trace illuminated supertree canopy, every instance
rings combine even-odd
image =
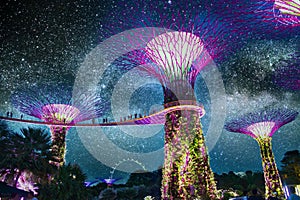
[[[275,72],[273,78],[273,82],[280,87],[292,91],[299,91],[300,89],[300,58],[299,54],[295,54],[290,58],[280,62],[281,66],[278,67]]]
[[[193,84],[189,88],[187,83],[194,83],[197,75],[205,65],[212,61],[210,57],[207,53],[199,59],[201,55],[205,54],[204,45],[200,38],[192,33],[175,31],[176,32],[167,32],[158,36],[154,38],[148,42],[145,48],[146,55],[149,56],[152,61],[160,67],[161,67],[164,73],[166,89],[167,89],[174,93],[177,99],[181,100],[187,98],[194,99],[193,90]],[[202,63],[194,63],[198,58]],[[170,99],[169,102],[176,99]]]
[[[126,36],[126,40],[134,44],[138,43],[145,44],[145,46],[140,45],[140,49],[125,55],[119,62],[115,63],[120,68],[128,70],[137,65],[140,70],[144,72],[148,72],[149,76],[157,78],[162,84],[164,88],[169,88],[175,90],[176,85],[189,85],[184,89],[193,89],[195,82],[197,76],[205,66],[212,62],[220,62],[226,58],[236,47],[239,43],[236,39],[240,37],[240,33],[235,26],[222,20],[222,17],[216,16],[210,12],[209,5],[206,11],[186,13],[177,12],[173,13],[166,13],[161,10],[157,9],[150,13],[145,13],[141,16],[129,16],[132,23],[133,28],[145,27],[149,28],[154,27],[151,34],[143,32],[145,31],[135,32],[131,36]],[[113,28],[118,30],[117,26],[109,27],[103,26],[103,30]],[[190,95],[183,94],[184,98],[188,98]],[[128,63],[135,63],[130,68]],[[127,25],[122,23],[122,29]],[[143,64],[147,64],[147,66],[140,66]],[[158,30],[159,29],[164,29],[164,31]]]
[[[55,85],[56,86],[43,84],[41,85],[37,85],[27,88],[22,88],[16,91],[11,97],[12,102],[15,107],[22,112],[31,116],[41,119],[46,122],[61,123],[76,123],[98,117],[102,115],[105,111],[106,105],[97,95],[92,92],[87,91],[83,92],[78,91],[78,94],[72,94],[72,87],[69,86]]]
[[[191,33],[182,31],[180,32],[176,31],[174,32],[167,32],[156,37],[147,43],[145,50],[148,56],[158,65],[162,67],[167,77],[170,77],[171,81],[178,79],[183,79],[183,80],[187,78],[187,73],[191,71],[193,61],[197,59],[201,54],[204,46],[199,37]]]
[[[205,66],[213,62],[220,62],[229,55],[238,43],[235,39],[239,33],[233,28],[229,34],[229,27],[233,26],[227,23],[223,23],[217,18],[208,12],[204,12],[191,15],[179,13],[165,16],[156,12],[153,16],[146,18],[147,20],[143,21],[143,26],[148,27],[154,27],[151,33],[146,35],[144,31],[136,32],[125,39],[135,44],[139,42],[144,45],[138,50],[131,52],[123,57],[119,62],[115,63],[121,69],[129,70],[136,66],[143,74],[140,76],[148,76],[157,78],[162,85],[165,93],[165,103],[180,100],[195,100],[194,93],[194,87],[197,76]],[[158,30],[159,29],[164,29],[164,31]]]
[[[65,151],[65,138],[67,131],[70,127],[67,127],[62,124],[72,124],[91,119],[101,116],[105,110],[107,106],[97,95],[92,92],[86,91],[82,92],[78,92],[78,94],[72,94],[72,87],[68,86],[50,85],[43,84],[45,85],[36,85],[29,88],[22,88],[16,91],[11,97],[12,102],[15,107],[22,112],[31,116],[33,116],[51,124],[49,125],[51,130],[52,138],[52,150],[60,166],[64,163]]]
[[[244,116],[226,123],[225,127],[228,131],[241,133],[249,135],[257,141],[259,145],[261,154],[265,181],[265,198],[274,197],[280,197],[280,199],[285,199],[281,180],[277,168],[272,150],[271,140],[274,133],[282,126],[288,123],[293,121],[298,116],[298,112],[292,110],[286,109],[272,109],[254,113],[249,113]]]
[[[250,113],[242,117],[227,123],[225,127],[228,130],[233,132],[237,132],[247,134],[254,138],[260,137],[272,137],[273,134],[282,126],[294,120],[298,114],[297,112],[289,110],[290,109],[273,109],[271,110],[254,113]],[[252,124],[257,124],[264,125],[261,127],[266,127],[266,129],[263,129],[262,132],[258,131],[252,132],[257,129],[256,128],[261,126],[258,126]],[[250,128],[252,127],[253,129]]]

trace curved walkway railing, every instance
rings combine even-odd
[[[194,101],[175,101],[177,102],[173,102],[166,104],[164,109],[148,116],[146,116],[139,118],[132,119],[124,121],[116,122],[94,123],[78,123],[74,124],[70,123],[69,124],[63,123],[53,123],[34,120],[30,120],[14,118],[0,116],[0,119],[8,121],[18,122],[32,124],[38,124],[52,126],[78,127],[82,127],[101,126],[109,126],[130,125],[143,125],[160,124],[164,124],[165,122],[165,115],[170,112],[178,110],[184,111],[185,110],[193,110],[198,112],[200,117],[200,118],[204,116],[205,112],[203,105],[198,103]]]

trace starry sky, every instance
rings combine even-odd
[[[162,19],[178,20],[174,17],[181,16],[185,20],[191,16],[204,14],[211,10],[222,21],[222,25],[227,27],[227,43],[223,51],[224,55],[221,60],[216,59],[215,64],[204,69],[197,78],[195,87],[196,99],[204,105],[206,113],[202,120],[204,133],[209,140],[208,148],[213,172],[220,173],[231,171],[262,170],[258,146],[252,138],[238,133],[230,133],[223,129],[224,121],[236,117],[240,114],[262,109],[268,106],[288,107],[299,111],[300,97],[299,91],[286,90],[275,85],[272,78],[277,68],[294,53],[300,50],[299,27],[285,28],[279,24],[260,21],[261,16],[256,17],[253,13],[235,14],[243,5],[247,11],[258,7],[254,4],[250,5],[242,1],[203,1],[194,1],[190,4],[180,0],[150,1],[139,2],[135,0],[123,1],[79,0],[49,1],[2,0],[0,7],[0,114],[11,111],[17,116],[21,114],[11,104],[11,95],[21,87],[31,87],[39,84],[62,85],[73,85],[86,71],[82,71],[89,61],[98,55],[97,49],[109,38],[121,32],[134,28],[151,26],[164,27]],[[67,162],[78,163],[91,181],[96,177],[108,177],[112,168],[117,168],[113,175],[126,179],[128,173],[141,169],[154,170],[162,165],[163,127],[158,125],[149,127],[109,127],[98,129],[71,128],[67,136]],[[103,98],[111,102],[111,107],[104,116],[112,120],[131,113],[147,113],[161,108],[163,101],[163,92],[159,82],[152,78],[142,78],[133,70],[126,71],[118,70],[117,64],[111,64],[102,73],[95,86]],[[300,149],[299,129],[300,120],[299,116],[295,121],[282,127],[273,137],[273,148],[278,167],[286,151]],[[15,130],[29,125],[17,123],[8,123]],[[142,163],[137,161],[141,153],[145,157]],[[128,96],[128,101],[124,102],[124,96]],[[33,119],[30,115],[24,118]],[[164,28],[174,28],[170,25]]]

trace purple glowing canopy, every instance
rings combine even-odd
[[[158,35],[148,42],[145,48],[145,53],[148,58],[159,67],[163,70],[165,77],[167,77],[167,81],[171,82],[175,80],[187,80],[191,83],[193,83],[197,74],[202,70],[202,68],[212,60],[211,58],[204,48],[204,43],[202,42],[200,37],[190,32],[180,31],[171,31],[173,32],[168,32]]]
[[[101,116],[106,110],[108,106],[102,99],[93,92],[89,91],[81,91],[75,94],[73,94],[72,86],[52,85],[48,85],[44,84],[42,85],[35,85],[28,88],[24,87],[14,92],[11,98],[12,104],[20,111],[24,113],[38,118],[46,122],[61,123],[76,123],[82,121],[92,119]]]
[[[158,22],[150,16],[144,26],[153,29],[152,34],[145,35],[143,31],[133,33],[135,34],[124,39],[134,44],[138,42],[145,45],[138,50],[129,53],[115,63],[121,69],[129,69],[137,66],[143,76],[151,76],[157,78],[164,86],[168,87],[171,82],[179,80],[190,83],[193,88],[197,76],[203,68],[209,64],[210,62],[223,59],[230,51],[230,39],[235,33],[229,31],[228,24],[223,24],[220,20],[209,13],[205,13],[199,14],[193,17],[180,14],[167,17],[166,16],[159,18]],[[134,64],[130,68],[130,63]],[[164,32],[158,31],[164,29]]]
[[[236,132],[246,134],[254,138],[260,137],[270,137],[282,126],[294,120],[298,116],[298,112],[290,109],[282,108],[275,109],[271,109],[253,113],[249,113],[236,119],[229,121],[225,124],[225,129],[232,132]]]

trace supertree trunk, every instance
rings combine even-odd
[[[208,156],[201,127],[199,114],[197,111],[189,110],[178,110],[170,112],[166,115],[165,132],[165,162],[163,170],[162,191],[162,199],[166,200],[179,199],[193,199],[201,197],[205,199],[217,199],[217,191],[213,173],[210,168]]]
[[[59,167],[60,166],[61,166],[65,163],[65,159],[66,145],[65,140],[67,132],[67,128],[66,127],[58,126],[51,126],[50,129],[51,129],[52,139],[52,153],[55,159],[55,160],[54,164]]]
[[[256,140],[258,142],[260,149],[262,160],[262,164],[264,173],[265,185],[265,197],[266,199],[270,197],[276,197],[280,199],[285,199],[282,184],[277,167],[275,162],[274,155],[273,155],[271,142],[272,138],[270,137],[257,137]]]

